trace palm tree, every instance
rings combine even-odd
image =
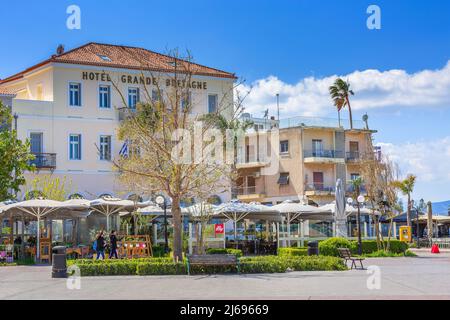
[[[341,109],[347,106],[349,111],[350,124],[350,128],[353,129],[353,125],[352,114],[349,97],[355,94],[350,88],[350,83],[345,81],[340,78],[337,78],[332,86],[329,87],[329,91],[330,95],[334,102],[334,104],[337,108],[339,113]]]
[[[413,174],[409,174],[404,180],[398,180],[393,182],[393,185],[403,193],[403,195],[407,196],[407,224],[410,228],[411,224],[411,205],[412,207],[411,195],[413,191],[417,177]]]

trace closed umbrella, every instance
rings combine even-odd
[[[336,183],[335,202],[335,207],[334,214],[336,233],[336,237],[347,237],[347,216],[346,209],[345,194],[343,190],[342,180],[338,178]]]

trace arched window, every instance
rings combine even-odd
[[[44,195],[42,191],[38,190],[30,190],[32,191],[28,191],[25,195],[25,200],[31,200],[40,198],[44,198]]]
[[[84,196],[78,193],[75,193],[71,195],[67,198],[70,200],[75,199],[85,199]]]
[[[222,202],[221,198],[217,195],[214,195],[208,198],[208,203],[212,204],[213,205],[220,205]]]
[[[136,194],[132,194],[128,196],[127,199],[135,202],[142,202],[143,200],[142,196],[140,196]]]

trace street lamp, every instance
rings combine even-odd
[[[161,196],[157,196],[155,200],[157,204],[163,207],[164,213],[164,249],[165,253],[168,253],[169,252],[168,241],[167,222],[167,203],[165,197]]]

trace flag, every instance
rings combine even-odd
[[[127,157],[128,155],[128,140],[125,140],[125,141],[119,152],[119,155],[123,157]]]

